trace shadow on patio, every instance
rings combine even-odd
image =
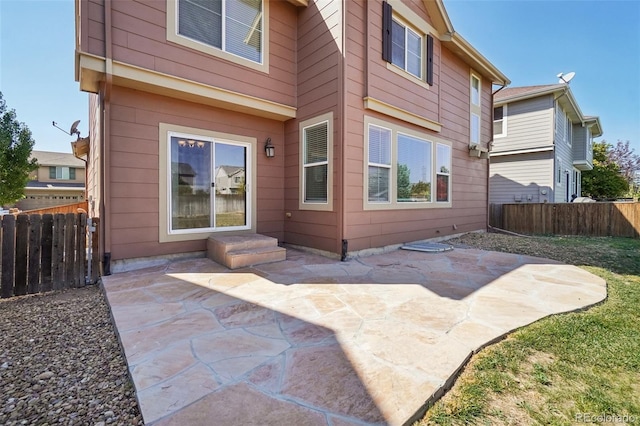
[[[233,271],[206,259],[174,262],[164,266],[103,277],[103,283],[135,385],[144,420],[148,424],[386,424],[401,425],[411,418],[448,382],[473,351],[509,331],[553,313],[577,309],[604,299],[606,292],[604,281],[578,268],[540,259],[475,250],[433,254],[400,251],[342,262],[289,249],[287,261]]]

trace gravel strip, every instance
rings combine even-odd
[[[54,424],[75,425],[143,425],[142,419],[132,386],[102,291],[96,286],[39,295],[17,297],[0,300],[0,425],[50,425]]]

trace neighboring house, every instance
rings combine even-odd
[[[68,153],[40,151],[32,151],[31,158],[36,158],[39,166],[37,170],[31,173],[29,182],[25,188],[25,198],[16,203],[16,207],[23,211],[77,203],[85,200],[85,162]]]
[[[494,139],[490,157],[490,202],[498,204],[511,203],[570,202],[572,195],[581,196],[581,172],[593,169],[593,138],[602,136],[603,131],[598,117],[583,115],[567,83],[547,85],[506,88],[497,92],[494,97]]]
[[[90,214],[101,217],[101,248],[105,261],[203,251],[211,234],[258,233],[278,238],[282,242],[345,255],[363,250],[487,228],[488,150],[491,141],[492,85],[507,85],[508,79],[454,30],[441,0],[344,1],[340,0],[229,0],[207,4],[185,0],[131,1],[77,0],[76,5],[76,76],[82,90],[90,93],[90,150],[88,154],[88,192],[97,202]],[[228,202],[229,212],[217,205],[215,174],[223,168],[235,182],[221,185],[231,191],[243,180],[242,205]],[[190,164],[189,176],[182,176],[176,164]],[[275,156],[265,155],[267,141],[275,147]]]
[[[232,194],[241,194],[244,188],[245,176],[245,171],[243,167],[227,166],[224,165],[217,168],[215,172],[215,189],[217,194],[229,195]]]

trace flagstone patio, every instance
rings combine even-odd
[[[420,413],[425,404],[444,390],[474,351],[510,331],[551,314],[575,310],[602,301],[606,296],[605,281],[579,268],[543,259],[471,249],[458,249],[443,253],[397,251],[342,262],[288,248],[286,261],[232,271],[207,259],[181,260],[162,266],[103,277],[102,281],[128,363],[146,425],[321,425],[404,424]]]

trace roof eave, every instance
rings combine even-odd
[[[494,100],[494,104],[497,106],[506,104],[511,102],[525,100],[541,96],[553,94],[559,92],[564,89],[560,87],[551,87],[529,92],[518,94],[511,96],[499,99]]]
[[[465,39],[454,31],[440,37],[440,39],[449,49],[460,57],[473,68],[478,72],[490,78],[494,84],[504,86],[510,85],[511,81],[494,65],[476,49]]]

